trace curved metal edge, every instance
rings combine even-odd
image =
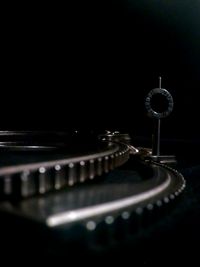
[[[123,164],[129,159],[130,149],[128,145],[122,144],[115,144],[113,148],[103,152],[80,157],[68,158],[60,160],[42,162],[30,164],[26,164],[15,166],[0,168],[0,195],[7,198],[11,197],[24,198],[40,194],[44,194],[53,191],[69,186],[72,186],[78,183],[82,183],[88,180],[93,180],[96,176],[100,176],[104,173],[106,173]]]
[[[165,170],[166,179],[162,184],[157,187],[133,196],[103,204],[93,206],[71,211],[63,212],[59,214],[53,215],[47,218],[46,223],[49,227],[54,227],[79,222],[83,222],[88,230],[94,230],[99,222],[104,221],[108,224],[112,224],[120,216],[125,219],[129,218],[132,211],[139,215],[142,214],[144,209],[147,210],[152,211],[155,206],[159,207],[172,201],[184,190],[186,184],[185,180],[182,175],[177,171],[167,166],[154,162],[149,164],[160,167]],[[172,184],[174,186],[171,188]]]

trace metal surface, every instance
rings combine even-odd
[[[60,228],[71,231],[76,224],[80,225],[88,231],[94,231],[102,221],[109,225],[113,224],[120,217],[126,221],[134,214],[140,216],[145,212],[151,212],[174,201],[178,195],[182,192],[185,186],[185,181],[182,175],[173,169],[158,163],[153,163],[147,162],[139,167],[141,170],[146,168],[149,173],[148,177],[144,178],[140,173],[133,170],[126,171],[126,178],[124,178],[123,171],[115,171],[115,173],[105,176],[101,183],[93,183],[79,187],[74,187],[67,191],[64,190],[60,192],[50,194],[44,197],[36,197],[26,200],[20,201],[17,205],[7,202],[1,203],[0,209],[16,216],[25,218],[45,225],[51,228]],[[66,240],[69,236],[65,234]],[[78,236],[81,240],[82,235]]]
[[[57,149],[60,149],[66,145],[65,142],[70,136],[69,134],[65,132],[48,131],[0,131],[0,151],[4,152],[7,151],[49,151]]]
[[[0,192],[1,198],[22,198],[40,194],[44,194],[65,187],[69,187],[78,183],[82,183],[93,178],[109,171],[121,165],[127,161],[129,157],[129,146],[122,144],[105,143],[101,142],[89,150],[86,149],[79,153],[77,153],[75,149],[75,154],[63,151],[62,153],[34,153],[18,152],[13,153],[6,152],[1,156],[0,177]]]
[[[65,243],[64,247],[76,253],[77,244],[81,250],[88,248],[93,249],[97,247],[105,248],[105,241],[98,241],[104,239],[109,239],[112,243],[118,240],[116,236],[110,235],[110,231],[122,236],[127,225],[131,225],[133,221],[139,225],[146,225],[150,218],[156,216],[178,197],[185,187],[185,181],[182,175],[175,170],[165,165],[155,162],[150,149],[140,147],[136,148],[130,144],[129,135],[111,132],[89,139],[75,137],[64,140],[64,149],[44,151],[40,150],[33,151],[25,150],[6,150],[0,157],[0,207],[1,223],[9,232],[11,227],[15,235],[23,233],[23,238],[30,240],[34,239],[33,233],[46,242],[46,246],[49,246],[50,237],[53,233],[58,243]],[[40,147],[43,142],[38,136],[37,143]],[[133,231],[131,226],[128,231]],[[26,145],[31,143],[26,141]]]

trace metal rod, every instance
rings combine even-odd
[[[162,77],[160,75],[159,80],[159,89],[161,89],[161,87]]]
[[[154,125],[153,143],[152,151],[152,155],[159,156],[160,156],[160,121],[161,123],[160,119],[156,119]]]
[[[161,155],[160,154],[160,124],[161,120],[159,118],[158,120],[157,124],[158,122],[157,129],[157,156]]]

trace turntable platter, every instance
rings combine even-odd
[[[39,236],[42,241],[40,246],[45,246],[45,252],[53,251],[58,253],[67,247],[68,255],[73,255],[84,251],[88,253],[104,250],[110,243],[120,244],[122,239],[126,240],[128,235],[136,231],[142,226],[150,223],[172,205],[185,188],[185,180],[180,173],[168,166],[154,161],[150,156],[152,150],[132,146],[128,135],[115,132],[97,135],[63,135],[58,138],[54,136],[47,140],[40,133],[32,140],[33,134],[26,133],[22,140],[14,135],[14,139],[18,144],[19,148],[22,141],[27,146],[32,145],[33,142],[39,146],[48,146],[49,142],[56,145],[58,139],[64,144],[60,147],[56,146],[51,150],[40,150],[7,149],[1,154],[0,179],[1,200],[0,205],[1,221],[3,228],[8,229],[17,240],[22,239],[25,244]],[[3,142],[13,141],[13,139],[5,136]],[[110,229],[113,234],[110,238]],[[5,243],[8,237],[5,236]],[[1,237],[4,238],[4,232]]]
[[[99,176],[121,165],[129,159],[129,147],[122,143],[103,142],[99,140],[92,135],[86,136],[81,136],[76,134],[72,135],[61,133],[51,134],[31,132],[7,132],[1,135],[1,144],[5,145],[0,147],[2,151],[0,158],[0,190],[1,198],[23,198],[46,193],[52,191],[59,190],[64,187],[84,182],[88,179],[92,179],[96,176]],[[14,139],[15,145],[12,144],[8,145],[8,139],[11,144]],[[57,141],[60,141],[59,146]],[[50,141],[51,146],[48,145]],[[50,147],[54,148],[52,151]]]
[[[50,194],[46,196],[44,202],[44,197],[35,197],[28,200],[21,201],[15,208],[15,213],[22,214],[28,218],[34,218],[50,227],[58,227],[63,226],[68,228],[72,228],[74,223],[78,223],[88,228],[92,220],[94,226],[110,217],[113,223],[118,216],[123,216],[124,212],[129,216],[133,212],[137,213],[141,215],[144,209],[151,211],[155,208],[161,208],[164,204],[167,205],[177,197],[185,187],[185,182],[181,174],[168,167],[160,166],[154,163],[150,164],[138,163],[137,169],[124,171],[120,170],[113,171],[112,173],[105,175],[98,181],[92,181],[81,186],[63,190],[58,193]],[[146,179],[140,171],[146,172]],[[124,172],[127,175],[124,177]]]

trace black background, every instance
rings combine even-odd
[[[136,135],[149,135],[151,131],[151,120],[145,117],[144,99],[147,93],[153,88],[158,87],[158,76],[161,75],[163,79],[162,85],[172,93],[175,103],[173,115],[163,121],[162,136],[181,138],[199,138],[199,101],[198,97],[200,88],[200,4],[199,0],[150,1],[146,0],[134,1],[84,1],[68,3],[62,6],[56,5],[10,5],[3,10],[1,43],[1,103],[0,107],[1,117],[0,129],[56,129],[69,129],[73,128],[92,129],[118,129],[131,132]]]

